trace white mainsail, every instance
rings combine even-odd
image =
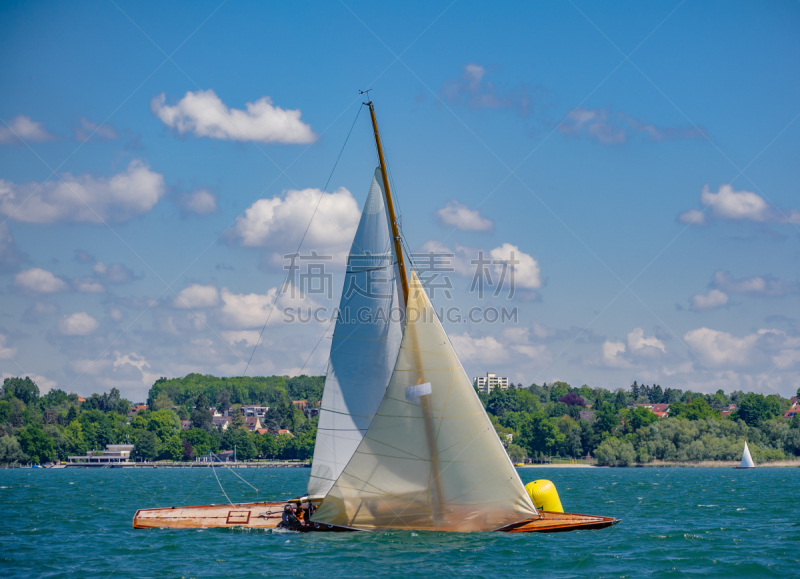
[[[412,274],[404,335],[392,376],[376,414],[353,456],[313,516],[312,521],[357,529],[385,529],[389,528],[467,532],[493,530],[538,515],[446,335],[416,274]]]
[[[394,253],[379,169],[375,173],[350,252],[342,297],[332,340],[330,358],[323,394],[315,448],[308,488],[308,496],[324,496],[334,483],[353,454],[368,428],[384,394],[396,360],[402,336],[401,318],[403,307],[399,294]]]
[[[756,468],[752,458],[746,441],[745,440],[744,448],[740,468]]]

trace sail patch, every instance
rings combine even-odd
[[[414,403],[419,403],[421,396],[432,394],[432,384],[429,382],[411,386],[405,387],[405,397],[407,401]]]

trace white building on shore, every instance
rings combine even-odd
[[[474,385],[478,390],[480,392],[486,394],[490,394],[494,389],[499,388],[502,390],[507,390],[509,386],[509,377],[499,377],[494,373],[490,372],[484,377],[474,377]]]
[[[130,455],[134,448],[134,445],[125,444],[123,445],[107,445],[105,451],[90,451],[84,456],[68,456],[68,466],[109,466],[113,464],[130,463]]]

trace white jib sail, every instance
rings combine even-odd
[[[356,452],[313,516],[315,522],[360,529],[407,529],[467,532],[493,530],[538,515],[445,333],[417,276],[412,274],[404,335],[393,374],[376,414]]]
[[[324,496],[336,480],[360,443],[380,403],[392,373],[402,337],[402,302],[399,297],[396,262],[381,183],[380,171],[376,170],[349,255],[342,297],[332,340],[329,364],[323,394],[315,448],[308,488],[308,496]]]
[[[755,466],[752,458],[746,440],[745,442],[744,449],[741,462],[741,468],[754,468]]]

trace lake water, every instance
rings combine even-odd
[[[566,511],[621,517],[623,521],[611,529],[554,534],[460,534],[395,532],[324,534],[226,529],[192,530],[133,530],[131,520],[137,508],[225,502],[212,472],[206,469],[182,470],[42,470],[36,469],[0,470],[0,577],[344,577],[401,576],[405,578],[449,575],[463,577],[680,577],[691,575],[738,577],[788,577],[800,574],[799,468],[740,470],[722,469],[520,469],[524,483],[542,477],[555,482]],[[309,469],[246,469],[237,472],[261,491],[258,500],[277,500],[298,494],[305,488]],[[255,493],[230,472],[217,472],[233,501],[255,501]]]

